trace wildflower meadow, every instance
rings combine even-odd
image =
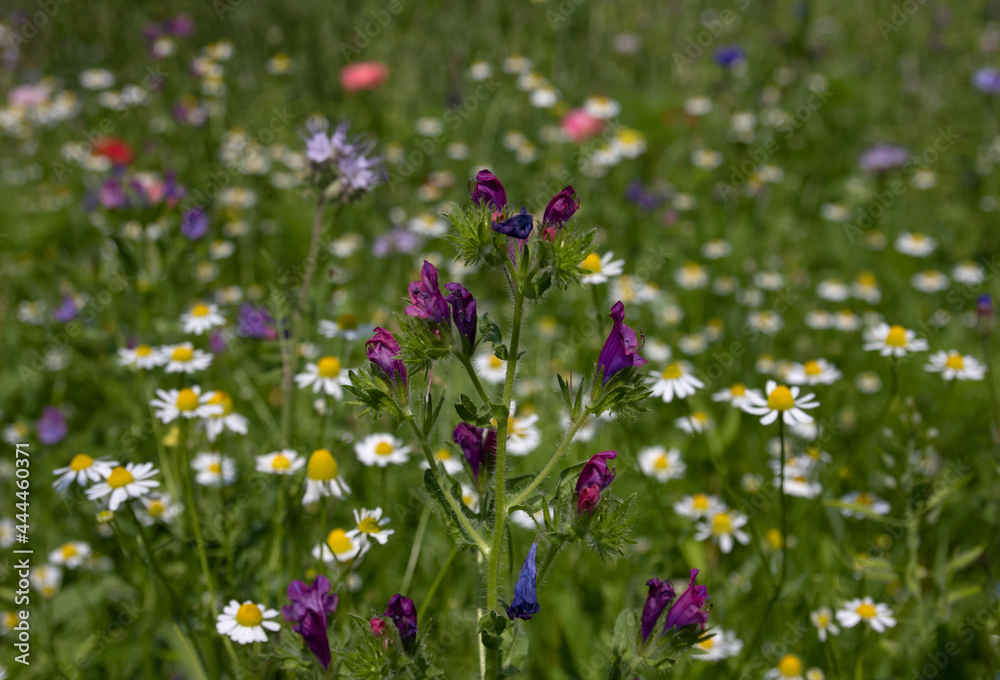
[[[1000,3],[731,0],[322,3],[213,0],[198,3],[26,0],[0,9],[0,679],[434,678],[880,680],[1000,677],[1000,409],[993,363],[1000,230]]]

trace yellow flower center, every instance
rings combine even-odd
[[[473,507],[475,500],[471,495],[467,494],[463,494],[462,497],[463,504],[471,509]]]
[[[204,317],[208,315],[210,310],[207,306],[202,304],[198,304],[193,307],[191,311],[191,315],[195,317]]]
[[[905,347],[906,343],[906,331],[902,326],[896,325],[892,325],[885,339],[885,344],[894,347]]]
[[[862,603],[857,607],[856,612],[861,616],[866,619],[872,618],[876,616],[876,611],[875,607],[870,604],[866,603]]]
[[[156,517],[162,515],[166,508],[164,504],[161,500],[153,500],[148,504],[147,510],[151,516]]]
[[[287,457],[282,454],[277,454],[272,460],[272,469],[277,470],[288,470],[291,466],[291,462],[288,457]]]
[[[143,344],[136,347],[135,352],[136,356],[146,357],[152,354],[152,348],[148,345]]]
[[[223,407],[223,412],[212,417],[221,417],[229,414],[233,412],[234,407],[232,399],[226,392],[218,391],[217,389],[207,401],[208,404],[217,404]]]
[[[741,383],[735,383],[730,388],[731,395],[734,397],[740,397],[745,396],[746,392],[746,387]]]
[[[442,448],[437,451],[434,455],[435,461],[446,461],[452,459],[452,454],[448,449]]]
[[[709,419],[707,414],[703,412],[697,411],[692,413],[691,418],[692,422],[698,424],[703,424],[707,423]]]
[[[178,347],[173,350],[171,357],[172,361],[186,362],[193,360],[193,350],[186,347]]]
[[[814,360],[810,360],[812,361],[808,361],[804,364],[804,368],[806,375],[813,376],[821,374],[823,369],[819,363]]]
[[[692,501],[692,505],[694,509],[701,510],[707,510],[709,506],[709,500],[706,494],[694,494]]]
[[[666,380],[674,380],[680,378],[682,375],[682,371],[678,363],[670,363],[664,370],[661,377]]]
[[[317,481],[327,481],[337,478],[338,474],[338,465],[334,458],[327,449],[318,449],[313,452],[307,465],[307,477],[312,480]]]
[[[72,471],[77,472],[87,469],[93,464],[93,458],[86,454],[79,453],[71,460],[70,467]]]
[[[627,129],[618,136],[618,141],[625,145],[634,145],[642,140],[641,134],[634,130]]]
[[[726,513],[719,513],[713,517],[712,526],[712,532],[716,535],[723,535],[732,533],[733,526],[730,516]]]
[[[134,482],[134,478],[131,472],[124,467],[120,466],[114,468],[106,480],[110,487],[115,489],[123,487]]]
[[[579,266],[593,273],[599,273],[602,269],[601,258],[595,253],[590,253]]]
[[[339,528],[333,530],[328,534],[327,543],[331,550],[336,554],[342,554],[353,549],[353,543],[344,530]]]
[[[958,354],[950,354],[947,358],[946,363],[946,367],[952,369],[959,370],[963,368],[964,364],[964,360],[962,355]]]
[[[781,531],[775,528],[771,528],[766,535],[766,540],[771,547],[776,550],[782,546],[783,541]]]
[[[67,560],[78,555],[78,552],[74,545],[67,543],[62,546],[60,550],[62,554],[63,559]]]
[[[921,243],[925,241],[926,237],[922,234],[918,233],[914,233],[913,235],[912,233],[912,240],[917,243]]]
[[[359,321],[356,315],[346,313],[337,318],[337,323],[340,329],[357,329],[359,325]]]
[[[198,407],[199,401],[198,395],[191,388],[184,388],[178,392],[178,395],[176,399],[176,408],[180,411],[193,411]]]
[[[332,378],[338,376],[341,370],[341,363],[337,358],[327,356],[320,359],[318,363],[318,373],[320,377],[327,378]]]
[[[240,626],[249,627],[257,627],[263,620],[263,616],[261,610],[255,605],[251,603],[241,605],[236,615],[236,621]]]
[[[781,675],[785,677],[797,677],[801,675],[802,669],[802,664],[799,658],[794,655],[786,655],[778,662],[778,669]]]
[[[830,622],[830,617],[825,614],[818,614],[817,617],[817,623],[819,627],[823,628],[827,627]]]
[[[664,454],[660,454],[657,458],[654,463],[655,468],[660,470],[664,470],[668,469],[670,465],[668,456]]]
[[[382,441],[378,443],[375,449],[375,453],[380,456],[385,456],[390,455],[393,451],[393,447],[390,443]]]
[[[490,367],[494,369],[498,369],[502,367],[504,363],[501,359],[494,355],[491,355],[489,360],[490,362]]]
[[[865,492],[859,494],[856,499],[855,503],[861,505],[873,505],[873,496],[869,493]]]
[[[215,462],[208,465],[208,471],[214,474],[221,474],[222,470],[222,466],[220,462]]]
[[[876,286],[877,280],[873,273],[866,271],[859,274],[857,278],[857,283],[864,287],[871,287]]]
[[[363,533],[370,534],[378,533],[380,530],[377,520],[371,517],[367,517],[358,522],[357,529]]]
[[[767,405],[770,409],[780,411],[786,411],[794,408],[794,399],[788,387],[780,385],[774,388],[768,397]]]

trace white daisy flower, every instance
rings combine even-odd
[[[29,428],[23,423],[19,422],[6,426],[3,430],[2,438],[6,443],[11,444],[23,443],[29,434]]]
[[[761,311],[755,310],[748,314],[747,318],[747,322],[750,327],[768,335],[773,336],[784,327],[784,320],[781,315],[774,311],[770,310]]]
[[[145,344],[141,344],[132,349],[126,348],[120,348],[117,350],[119,357],[119,364],[123,366],[135,366],[142,369],[149,370],[164,365],[169,359],[158,351],[150,346]]]
[[[684,104],[684,110],[686,115],[696,117],[704,116],[712,110],[713,104],[710,98],[703,96],[696,96],[687,99]]]
[[[730,243],[721,239],[711,239],[702,244],[701,249],[702,255],[708,259],[713,260],[728,256],[732,251],[732,247]]]
[[[847,504],[860,506],[877,515],[885,515],[889,513],[891,509],[891,505],[885,500],[871,493],[854,491],[848,493],[841,497],[841,502]],[[841,508],[841,514],[846,517],[851,517],[857,519],[864,519],[869,516],[862,512],[853,510],[849,508]]]
[[[246,644],[254,642],[267,642],[266,630],[275,632],[281,629],[280,622],[268,620],[277,617],[279,612],[273,609],[268,609],[262,604],[256,604],[249,600],[241,604],[235,600],[231,600],[217,617],[216,626],[218,634],[227,636],[239,644]]]
[[[757,390],[752,388],[748,389],[743,383],[735,383],[728,388],[718,391],[712,395],[712,400],[718,402],[725,402],[736,408],[742,409],[747,405],[751,403],[754,398],[759,399],[763,399],[763,395]]]
[[[391,521],[388,517],[382,518],[382,508],[377,507],[373,510],[364,509],[358,510],[353,510],[356,528],[347,532],[347,536],[354,538],[362,534],[382,545],[386,544],[390,535],[395,531],[391,529],[382,529]]]
[[[986,366],[974,357],[970,355],[963,355],[956,350],[942,351],[934,352],[929,358],[929,363],[924,367],[928,372],[940,372],[946,381],[958,380],[981,380],[985,377]]]
[[[902,357],[909,352],[926,351],[929,347],[926,339],[916,337],[916,332],[897,325],[890,325],[883,322],[865,331],[864,336],[865,343],[863,349],[869,351],[878,351],[881,356],[887,356]]]
[[[867,371],[858,374],[855,378],[855,384],[859,391],[866,394],[872,394],[878,392],[881,388],[881,381],[877,373],[871,371]]]
[[[454,454],[451,450],[446,447],[442,447],[432,455],[436,463],[444,466],[446,473],[453,476],[461,473],[464,468],[461,457]],[[429,469],[429,464],[424,459],[420,464],[421,469]]]
[[[147,494],[154,488],[160,485],[160,481],[149,479],[158,472],[151,463],[138,464],[130,462],[123,466],[114,467],[103,481],[86,490],[87,499],[97,500],[110,495],[108,502],[109,509],[114,512],[124,503],[131,498],[139,498]]]
[[[704,383],[693,375],[693,367],[688,362],[681,361],[668,364],[662,372],[651,372],[652,396],[661,398],[665,403],[669,403],[675,398],[684,399],[695,394],[697,390],[704,387]]]
[[[861,326],[861,321],[860,317],[849,310],[841,310],[834,315],[833,327],[841,331],[850,332],[858,330]]]
[[[98,482],[107,478],[111,471],[119,463],[102,458],[95,459],[86,454],[80,453],[73,458],[68,466],[56,469],[52,473],[58,477],[53,484],[54,489],[62,491],[69,487],[74,481],[82,487],[86,487],[91,482]]]
[[[374,326],[370,324],[360,324],[357,316],[349,313],[339,315],[336,320],[321,320],[318,325],[318,332],[325,337],[330,338],[343,338],[348,341],[354,341],[369,337],[374,330]]]
[[[187,342],[176,345],[160,347],[156,349],[160,354],[167,373],[183,373],[190,374],[207,369],[212,364],[213,356],[209,353],[199,349],[194,349],[192,344]]]
[[[698,333],[694,333],[681,336],[678,341],[678,347],[681,352],[687,355],[697,355],[703,353],[707,348],[708,341],[705,334]]]
[[[549,84],[546,83],[532,90],[529,99],[533,107],[547,109],[553,107],[559,100],[560,92]]]
[[[978,263],[971,261],[967,261],[959,264],[952,270],[952,278],[957,282],[967,286],[977,286],[982,284],[986,278],[986,273],[983,267]]]
[[[647,146],[645,137],[638,130],[627,128],[616,135],[612,143],[616,153],[622,157],[631,159],[636,158],[646,150]]]
[[[184,332],[196,335],[201,335],[216,327],[224,326],[226,322],[225,318],[218,312],[218,306],[214,304],[205,304],[199,303],[192,306],[190,310],[182,314],[180,318]]]
[[[345,562],[361,558],[370,548],[372,544],[365,533],[355,533],[353,536],[348,532],[340,528],[336,528],[329,532],[325,541],[321,544],[317,544],[312,551],[312,556],[316,559],[321,559],[324,563]]]
[[[703,289],[709,283],[709,273],[705,267],[695,262],[688,262],[675,272],[674,278],[676,283],[681,287],[687,290]]]
[[[950,284],[948,277],[939,271],[933,270],[926,270],[913,275],[911,279],[912,285],[918,290],[925,293],[933,293],[942,291],[948,288]]]
[[[691,659],[705,661],[718,661],[726,658],[738,656],[743,649],[743,642],[737,638],[735,632],[716,627],[713,631],[714,635],[701,643],[697,643],[694,648],[705,652],[700,654],[692,654]]]
[[[331,356],[324,356],[316,363],[310,362],[306,364],[305,372],[296,375],[294,379],[300,390],[312,385],[314,393],[322,392],[337,399],[342,399],[344,393],[342,385],[350,385],[348,370],[342,368],[340,360]]]
[[[854,297],[865,301],[871,304],[878,304],[881,299],[881,292],[874,274],[868,271],[862,271],[857,277],[851,288],[851,292]]]
[[[234,412],[234,406],[233,401],[229,394],[222,391],[217,390],[206,393],[206,404],[213,405],[220,405],[223,409],[221,413],[212,414],[203,422],[209,442],[214,442],[225,429],[237,434],[244,435],[248,432],[248,421],[246,417]]]
[[[190,464],[192,469],[196,471],[195,481],[202,486],[230,486],[236,479],[236,464],[234,459],[214,452],[204,452],[196,455]]]
[[[89,90],[103,90],[112,86],[115,81],[114,75],[108,70],[101,68],[92,68],[82,71],[79,77],[79,81],[82,87]]]
[[[896,620],[890,607],[883,603],[875,603],[871,597],[866,597],[861,599],[853,599],[846,602],[841,609],[836,612],[836,617],[839,623],[846,628],[853,628],[863,621],[875,631],[880,633],[896,625]]]
[[[809,499],[816,498],[822,491],[822,486],[819,482],[810,481],[807,474],[800,468],[786,466],[785,477],[782,484],[780,475],[775,477],[775,484],[781,483],[784,493],[793,496]]]
[[[676,514],[694,519],[701,518],[710,517],[723,512],[726,510],[726,505],[721,500],[714,496],[706,494],[699,493],[697,494],[684,496],[680,501],[675,502],[673,507]]]
[[[462,503],[476,514],[479,510],[479,502],[480,498],[478,493],[471,485],[465,484],[461,484]]]
[[[151,400],[150,405],[155,408],[155,415],[165,424],[169,424],[179,417],[188,419],[197,418],[207,418],[221,413],[224,409],[220,404],[208,404],[208,395],[202,395],[199,386],[191,386],[190,388],[165,390],[156,389],[157,398]]]
[[[675,427],[689,434],[699,434],[714,427],[714,422],[706,413],[699,411],[695,411],[689,416],[681,417],[675,420]]]
[[[638,464],[643,473],[654,478],[663,483],[676,478],[683,478],[686,471],[686,465],[682,459],[680,451],[675,448],[668,450],[662,446],[653,446],[641,450],[638,455]]]
[[[497,357],[491,352],[477,355],[473,360],[478,374],[482,379],[491,384],[502,384],[506,379],[507,362]]]
[[[921,233],[902,232],[897,238],[895,242],[895,247],[898,252],[915,257],[925,257],[933,253],[937,245],[936,240]]]
[[[45,564],[34,568],[30,572],[30,578],[32,585],[44,598],[49,599],[55,596],[62,584],[63,576],[62,568],[49,564]]]
[[[377,433],[365,437],[355,444],[355,452],[359,461],[366,466],[386,467],[391,464],[404,464],[408,462],[412,447],[405,445],[403,441],[387,433]]]
[[[714,150],[702,148],[694,150],[691,155],[691,162],[695,167],[705,170],[710,170],[718,167],[722,164],[724,157],[722,153]]]
[[[744,545],[748,544],[750,540],[750,535],[741,529],[748,521],[746,516],[736,511],[728,510],[712,515],[696,525],[695,540],[701,541],[711,538],[713,542],[718,544],[723,553],[730,553],[734,544],[734,540]]]
[[[15,541],[15,524],[13,520],[8,518],[0,519],[0,547],[5,549],[12,546]]]
[[[834,318],[827,310],[812,310],[806,314],[805,321],[806,325],[810,328],[820,330],[830,328],[834,325]]]
[[[507,453],[516,456],[524,456],[529,454],[541,444],[541,432],[535,424],[540,419],[536,413],[521,417],[515,417],[516,402],[512,400],[507,428]],[[495,429],[498,424],[492,419],[491,423]]]
[[[842,378],[842,373],[831,363],[824,359],[809,360],[803,364],[794,363],[784,377],[791,385],[810,385],[831,384]]]
[[[614,277],[620,276],[623,272],[624,264],[624,260],[613,260],[613,251],[609,251],[600,257],[597,253],[590,253],[579,266],[584,269],[590,272],[581,278],[581,283],[588,285],[594,285],[604,283]]]
[[[145,526],[150,526],[156,522],[161,522],[167,524],[171,523],[183,510],[183,505],[180,503],[173,502],[169,494],[158,494],[154,493],[140,499],[146,512],[138,514],[138,518],[142,521]]]
[[[430,213],[427,213],[413,217],[407,222],[407,228],[414,233],[430,238],[440,237],[447,234],[449,227],[444,221],[435,215]]]
[[[292,475],[306,465],[305,458],[300,456],[296,451],[289,449],[285,449],[261,455],[256,457],[255,464],[256,471],[264,473],[280,475]]]
[[[535,531],[543,529],[545,525],[544,512],[541,508],[530,515],[526,512],[522,510],[516,510],[509,515],[510,521],[515,525],[522,528]],[[549,515],[553,517],[554,506],[549,503]]]
[[[329,451],[325,449],[318,449],[313,452],[308,461],[305,482],[305,493],[303,497],[303,505],[308,505],[318,501],[322,497],[332,496],[342,500],[351,490],[339,474],[338,463]]]
[[[820,642],[826,642],[828,635],[836,636],[840,634],[840,629],[833,621],[833,613],[828,607],[822,607],[810,613],[810,619],[817,630],[817,636]]]
[[[58,566],[74,569],[80,567],[91,554],[91,547],[87,543],[79,541],[70,541],[50,553],[48,559],[52,563]]]
[[[477,60],[470,63],[468,70],[468,74],[471,79],[475,81],[485,80],[491,76],[493,72],[493,66],[488,62]]]
[[[616,101],[604,96],[593,96],[585,100],[583,107],[586,113],[592,117],[603,120],[607,120],[616,117],[621,111],[621,105]]]
[[[787,654],[780,659],[776,667],[769,670],[762,676],[767,680],[803,680],[803,665],[799,657],[791,654]]]
[[[819,402],[814,400],[815,395],[811,393],[800,397],[798,386],[794,386],[790,388],[769,379],[765,388],[766,400],[756,395],[751,399],[751,404],[745,406],[743,410],[754,415],[762,416],[760,421],[762,425],[769,425],[777,420],[780,415],[786,425],[792,425],[798,423],[812,423],[814,419],[803,411],[819,406]]]
[[[839,279],[826,279],[817,284],[817,295],[822,299],[835,302],[842,302],[848,298],[849,292],[849,288],[844,282]]]

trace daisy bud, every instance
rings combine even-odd
[[[470,181],[470,199],[477,205],[487,204],[494,212],[502,212],[506,206],[507,202],[506,194],[503,186],[499,179],[491,172],[487,170],[481,170],[477,175],[474,181]]]
[[[537,600],[536,587],[536,561],[537,543],[533,543],[527,555],[515,587],[513,600],[506,610],[509,618],[520,618],[528,621],[532,615],[541,611]]]
[[[421,280],[409,284],[410,305],[403,311],[406,315],[428,320],[434,323],[447,325],[449,321],[449,309],[448,304],[439,289],[438,278],[438,272],[435,266],[425,260],[421,272]]]
[[[404,648],[408,652],[412,652],[415,644],[418,624],[416,608],[412,600],[400,594],[394,594],[390,600],[385,611],[385,615],[392,619],[400,635]]]
[[[637,354],[642,348],[643,336],[624,324],[624,304],[619,300],[611,309],[610,316],[614,322],[614,326],[603,347],[598,360],[599,370],[603,368],[603,382],[605,386],[613,376],[623,369],[629,366],[642,366],[648,362]]]

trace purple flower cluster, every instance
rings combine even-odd
[[[497,232],[520,240],[527,239],[534,227],[534,218],[522,207],[519,213],[504,218],[507,205],[506,192],[500,180],[489,170],[480,170],[474,180],[470,180],[470,199],[477,205],[485,205],[493,211],[492,227]],[[542,223],[545,228],[543,233],[546,238],[552,239],[559,228],[573,216],[580,206],[579,200],[574,199],[575,191],[572,186],[567,186],[551,198],[544,212]]]
[[[674,602],[675,592],[672,584],[653,577],[648,581],[649,591],[641,617],[641,631],[643,644],[649,638],[662,614],[663,610],[670,606],[663,627],[663,633],[673,628],[681,628],[691,625],[700,625],[703,629],[708,618],[708,605],[709,597],[706,586],[694,584],[699,570],[691,569],[688,589]]]
[[[333,170],[340,185],[341,198],[350,199],[370,191],[385,181],[385,173],[381,157],[372,157],[368,155],[374,150],[374,142],[364,141],[357,138],[351,139],[348,134],[349,123],[343,120],[331,134],[327,133],[329,122],[325,119],[313,119],[308,122],[303,137],[306,144],[306,156],[315,169],[329,168]]]
[[[325,670],[329,667],[331,659],[331,650],[327,634],[328,618],[336,612],[339,597],[335,594],[330,594],[331,584],[326,577],[320,575],[315,578],[311,586],[307,586],[303,581],[295,580],[288,586],[287,595],[291,601],[290,605],[282,607],[281,612],[286,621],[292,623],[292,630],[304,638],[306,644],[315,655]]]

